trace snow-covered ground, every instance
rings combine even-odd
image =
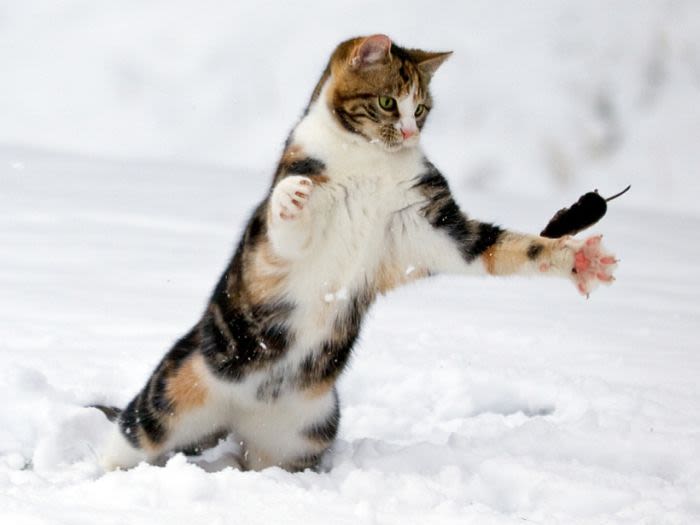
[[[700,238],[700,2],[694,0],[433,1],[371,2],[367,0],[276,2],[265,0],[63,0],[13,0],[0,5],[0,524],[110,524],[379,523],[700,524]],[[582,300],[568,282],[437,277],[394,292],[375,304],[340,390],[343,412],[340,436],[328,473],[205,471],[177,455],[164,467],[142,465],[131,471],[101,474],[94,455],[110,425],[86,403],[126,404],[164,352],[196,319],[232,252],[246,216],[265,191],[284,138],[301,111],[333,47],[345,37],[384,31],[404,45],[456,51],[434,79],[435,109],[422,139],[432,159],[448,176],[462,206],[474,216],[537,233],[555,211],[596,186],[606,195],[633,184],[597,228],[621,259],[617,283]]]
[[[265,190],[270,174],[247,169],[217,169],[97,160],[0,147],[0,290],[0,524],[244,523],[697,523],[700,518],[700,355],[697,342],[700,324],[697,217],[635,207],[633,198],[617,201],[599,227],[622,260],[616,284],[582,300],[571,284],[554,280],[434,278],[394,292],[375,305],[340,389],[344,417],[330,472],[291,474],[274,468],[258,473],[225,470],[209,474],[177,455],[164,467],[142,465],[130,471],[101,474],[94,455],[109,426],[100,412],[82,406],[98,401],[124,405],[139,388],[165,349],[195,321],[234,245],[246,215]],[[476,216],[536,232],[562,203],[456,189],[459,201]]]

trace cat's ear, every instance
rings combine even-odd
[[[385,64],[390,58],[390,52],[392,43],[389,36],[378,34],[367,37],[360,42],[353,51],[350,61],[350,65],[357,68]]]
[[[429,78],[433,76],[433,75],[446,59],[452,55],[452,51],[446,52],[431,52],[419,50],[411,50],[410,53],[418,68],[421,72]]]

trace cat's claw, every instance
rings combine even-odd
[[[602,235],[597,235],[581,241],[571,239],[566,241],[567,247],[574,251],[573,259],[573,266],[571,275],[579,292],[586,297],[601,283],[610,285],[615,279],[613,274],[618,262],[614,255],[608,252],[602,244]]]
[[[273,217],[278,218],[284,221],[293,221],[299,218],[307,205],[310,196],[313,190],[313,182],[308,177],[298,176],[288,176],[281,181],[276,185],[271,198],[272,211]]]

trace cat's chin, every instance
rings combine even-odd
[[[375,139],[370,141],[370,143],[375,144],[379,147],[385,151],[390,153],[394,153],[406,148],[411,148],[416,146],[419,141],[415,140],[403,141],[395,143],[390,143],[380,140]]]

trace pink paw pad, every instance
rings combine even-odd
[[[602,244],[602,236],[598,235],[587,239],[583,243],[578,242],[572,247],[576,250],[574,256],[574,266],[572,270],[572,276],[580,293],[587,296],[600,283],[609,284],[614,281],[613,271],[616,267],[617,261],[615,257],[606,250]]]

